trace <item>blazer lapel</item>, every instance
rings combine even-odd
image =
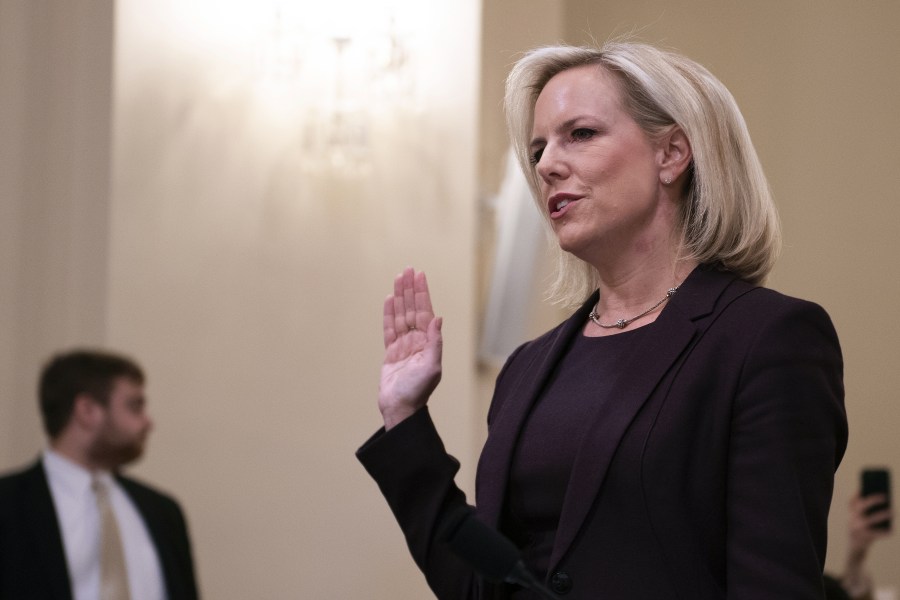
[[[734,276],[724,276],[701,266],[691,274],[654,323],[655,333],[651,336],[646,336],[633,354],[627,358],[620,377],[610,393],[609,399],[591,420],[588,431],[575,459],[564,502],[550,563],[552,568],[562,559],[577,535],[601,488],[613,456],[630,424],[661,380],[698,333],[697,318],[712,311],[716,300]],[[603,435],[591,435],[597,431],[603,431]]]
[[[573,336],[580,332],[589,312],[598,299],[596,292],[576,313],[559,326],[555,333],[551,332],[545,340],[538,340],[544,347],[539,347],[532,353],[535,357],[530,364],[521,366],[515,365],[519,379],[507,393],[507,399],[493,419],[496,426],[492,427],[482,452],[482,456],[491,458],[483,460],[479,468],[477,504],[481,518],[487,523],[495,527],[500,525],[501,512],[504,501],[512,458],[520,431],[533,405],[554,369],[561,359]]]
[[[63,598],[71,598],[71,588],[61,533],[47,478],[40,460],[25,473],[24,487],[23,518],[33,533],[33,540],[43,540],[36,545],[48,582],[53,591],[54,597]]]
[[[173,597],[173,585],[177,572],[174,562],[174,558],[171,551],[171,545],[166,540],[168,529],[161,520],[153,502],[149,500],[147,494],[129,478],[117,473],[116,479],[132,501],[143,520],[158,556],[164,580],[164,585],[170,597]]]

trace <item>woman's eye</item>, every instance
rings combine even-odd
[[[531,155],[530,159],[531,165],[536,166],[540,160],[543,153],[543,148],[537,150]]]
[[[586,140],[591,138],[595,135],[596,131],[591,129],[585,128],[577,128],[572,133],[572,138],[576,140]]]

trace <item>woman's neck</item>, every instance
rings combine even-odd
[[[609,335],[621,331],[624,327],[614,327],[619,320],[627,322],[626,327],[634,328],[651,323],[655,320],[668,298],[669,289],[678,288],[698,263],[693,260],[672,260],[646,263],[630,267],[622,265],[597,271],[599,275],[599,300],[593,311],[592,323],[587,326],[586,332],[593,335]],[[648,314],[635,318],[654,307]]]

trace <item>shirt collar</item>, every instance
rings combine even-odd
[[[91,480],[95,477],[110,485],[113,476],[107,471],[100,471],[93,473],[87,469],[48,447],[44,449],[42,460],[47,477],[68,493],[79,494],[91,489]]]

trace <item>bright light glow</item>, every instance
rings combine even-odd
[[[301,141],[306,166],[311,168],[364,166],[370,149],[373,126],[396,117],[397,113],[414,111],[418,105],[415,72],[417,16],[426,2],[407,0],[204,0],[189,2],[166,0],[169,17],[165,25],[169,41],[175,38],[179,54],[193,61],[211,98],[226,101],[238,96],[261,114],[257,117],[282,135],[291,130]]]

